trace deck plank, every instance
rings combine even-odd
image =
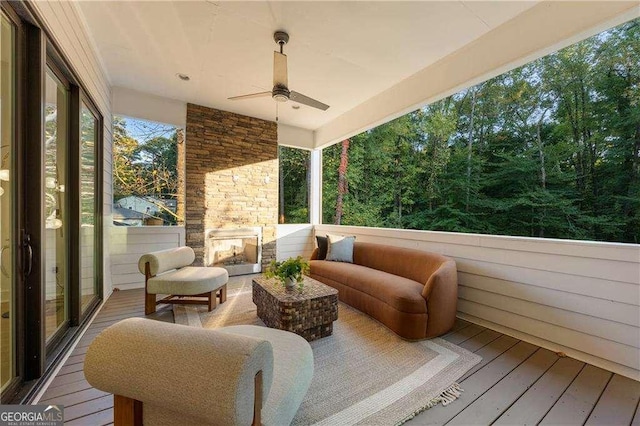
[[[93,387],[85,380],[69,384],[62,386],[54,387],[50,387],[46,390],[41,399],[45,399],[49,400],[66,395],[88,389]]]
[[[83,371],[79,371],[67,374],[57,375],[52,381],[49,388],[54,388],[60,386],[82,381],[85,379]]]
[[[460,344],[459,346],[472,352],[475,352],[492,342],[501,336],[502,334],[498,332],[489,329],[485,329],[485,330],[469,339]]]
[[[113,407],[113,395],[109,394],[104,396],[71,406],[72,407],[65,407],[64,412],[65,421],[70,421],[96,413]]]
[[[93,413],[84,417],[82,417],[69,421],[65,421],[65,425],[72,426],[100,426],[109,424],[113,423],[114,413],[112,408]]]
[[[540,425],[555,425],[562,424],[573,425],[578,424],[582,425],[587,419],[597,401],[611,377],[612,373],[590,365],[586,365],[573,382],[563,394],[557,402],[542,420]]]
[[[69,356],[64,365],[67,366],[73,365],[79,363],[84,363],[84,360],[86,356],[84,353],[83,355],[79,355]]]
[[[536,425],[554,405],[584,367],[584,363],[571,358],[561,358],[529,389],[505,412],[498,418],[494,425]]]
[[[465,391],[459,399],[445,408],[435,407],[417,416],[410,423],[418,426],[460,421],[477,410],[480,414],[472,419],[475,425],[502,414],[497,423],[534,424],[552,404],[542,423],[584,423],[593,410],[593,418],[612,419],[610,412],[622,405],[627,424],[635,414],[634,425],[639,426],[637,402],[633,407],[633,400],[621,402],[623,386],[618,385],[619,378],[607,388],[612,373],[587,365],[580,371],[581,362],[568,358],[561,358],[534,383],[535,377],[541,367],[540,358],[554,358],[536,346],[458,318],[450,333],[442,337],[480,355],[484,359],[458,380]],[[113,423],[112,395],[91,387],[81,374],[88,345],[103,330],[124,318],[143,316],[143,289],[115,292],[105,303],[82,337],[81,343],[74,350],[39,402],[65,405],[65,417],[68,425],[107,425]],[[158,313],[148,317],[169,322],[172,317],[171,308],[161,308]],[[495,415],[480,408],[483,402],[497,410]]]
[[[413,419],[413,423],[417,425],[439,425],[444,424],[449,421],[488,390],[492,386],[497,383],[506,376],[526,359],[530,357],[539,348],[531,344],[524,342],[520,342],[511,348],[465,380],[460,384],[464,391],[457,400],[445,407],[438,405],[420,414]]]
[[[38,403],[56,404],[60,404],[65,406],[65,408],[78,404],[96,399],[110,394],[108,393],[94,388],[90,388],[77,392],[71,393],[66,395],[54,397],[50,399],[41,399]]]
[[[535,353],[477,399],[451,420],[447,425],[491,424],[537,381],[559,358],[555,353],[545,349],[538,349]]]
[[[69,374],[74,372],[83,371],[83,363],[67,364],[66,362],[61,368],[58,373],[58,376]]]
[[[503,335],[475,352],[483,358],[480,363],[475,366],[459,379],[459,382],[462,382],[489,363],[520,342],[518,340],[509,336]]]
[[[456,317],[455,320],[454,324],[450,332],[454,332],[459,330],[472,324],[471,322],[464,320],[460,318]]]
[[[633,418],[640,399],[640,382],[631,379],[615,373],[594,408],[585,425],[601,425],[605,424],[614,425],[623,425],[630,424]]]
[[[453,333],[448,334],[443,338],[453,344],[459,344],[471,338],[485,330],[486,328],[482,326],[474,324],[472,324],[467,327],[461,329]]]

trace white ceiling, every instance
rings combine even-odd
[[[274,30],[285,29],[292,37],[284,52],[288,55],[289,88],[328,104],[332,107],[325,112],[304,106],[297,110],[291,108],[292,103],[280,104],[279,117],[281,123],[309,129],[316,129],[419,71],[452,53],[535,5],[535,1],[350,2],[241,2],[207,1],[84,1],[78,3],[108,74],[112,85],[270,120],[275,118],[276,102],[269,98],[234,101],[226,100],[231,96],[271,90],[273,52],[277,47],[272,38]],[[183,73],[192,77],[188,83],[179,80],[175,73]]]

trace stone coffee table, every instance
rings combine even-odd
[[[331,335],[333,330],[333,323],[338,317],[338,294],[337,290],[309,277],[304,276],[304,288],[301,293],[297,287],[292,290],[287,290],[278,279],[269,279],[262,275],[253,279],[252,284],[253,302],[257,305],[257,316],[269,327],[293,332],[310,341]]]

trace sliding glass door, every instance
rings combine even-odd
[[[0,3],[0,321],[0,403],[23,402],[35,394],[37,385],[62,359],[86,320],[100,302],[102,291],[102,116],[76,75],[24,4],[4,1]]]
[[[99,143],[99,121],[95,112],[83,99],[80,105],[80,183],[80,213],[79,228],[80,250],[79,254],[80,260],[80,315],[83,316],[90,307],[97,301],[99,286],[97,270],[100,266],[96,264],[98,251],[99,237],[96,228],[100,222],[97,216],[97,190],[99,186],[97,175],[97,166],[96,162],[99,157],[97,150]]]
[[[70,229],[68,221],[68,215],[66,191],[68,187],[69,111],[69,98],[67,88],[49,67],[46,72],[44,106],[44,187],[45,235],[42,241],[42,251],[44,255],[45,301],[45,337],[48,344],[61,334],[68,325],[69,314],[68,291],[69,284],[68,257]]]
[[[15,167],[15,134],[14,130],[15,96],[15,26],[3,12],[0,17],[1,21],[0,36],[0,191],[0,389],[4,390],[16,376],[16,323],[15,319],[16,308],[15,304],[16,280],[16,252],[15,211],[14,207],[17,203]]]

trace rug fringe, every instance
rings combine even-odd
[[[426,405],[415,411],[406,417],[396,424],[396,426],[399,426],[414,418],[419,414],[441,403],[443,406],[447,406],[449,404],[453,402],[460,397],[462,392],[464,391],[456,381],[448,388],[444,390],[441,394],[429,401]]]

